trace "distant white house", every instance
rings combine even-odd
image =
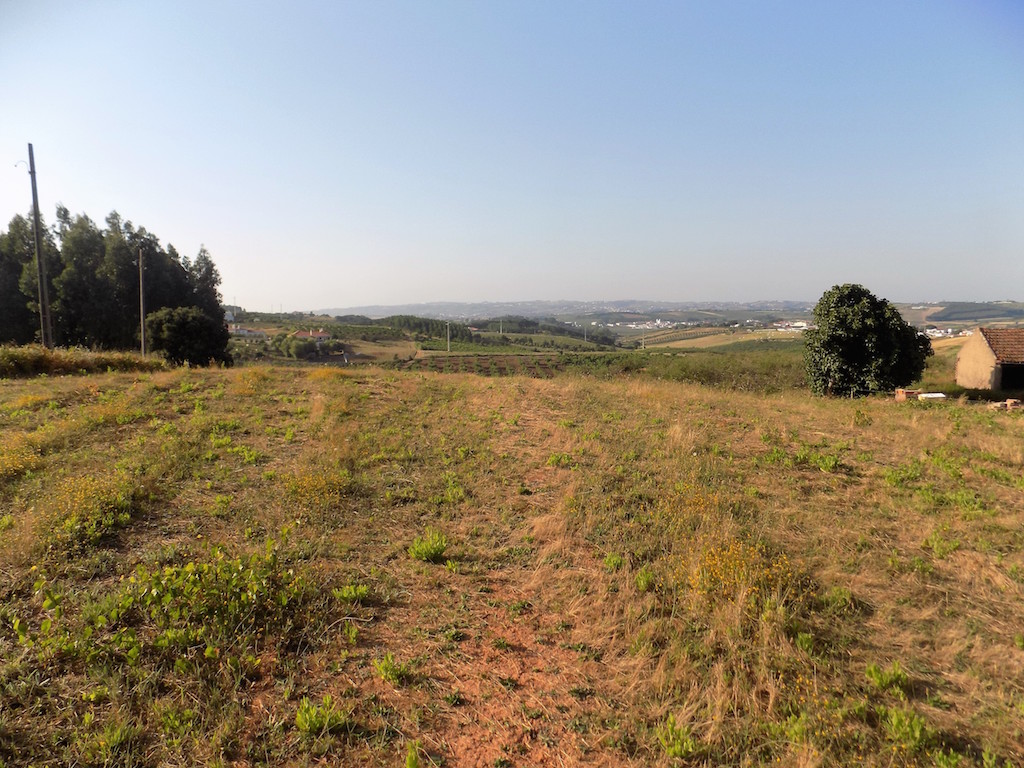
[[[230,330],[230,334],[233,336],[263,339],[267,338],[267,335],[265,331],[256,329],[243,328],[238,325],[233,325]]]
[[[804,321],[781,321],[773,323],[773,325],[776,329],[789,332],[802,332],[810,329],[812,326]]]
[[[331,339],[331,334],[326,332],[321,329],[315,332],[311,329],[308,331],[299,331],[292,334],[292,338],[310,340],[317,342],[323,342]]]

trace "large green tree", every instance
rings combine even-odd
[[[221,295],[219,289],[221,278],[218,271],[205,247],[201,246],[200,250],[194,261],[188,262],[186,259],[185,265],[192,288],[192,297],[189,303],[201,309],[209,316],[222,322],[224,318]]]
[[[16,215],[11,221],[6,232],[0,233],[0,343],[14,343],[19,344],[31,342],[39,328],[38,315],[34,314],[29,304],[29,300],[21,289],[22,275],[31,263],[33,279],[35,274],[34,261],[34,245],[31,224],[24,216]]]
[[[65,210],[58,217],[58,229],[61,239],[61,270],[55,280],[55,293],[51,294],[55,321],[55,337],[58,344],[105,348],[113,346],[111,289],[103,269],[106,248],[103,233],[88,216],[78,215],[72,218]]]
[[[227,328],[223,321],[212,318],[200,309],[193,307],[165,308],[147,315],[146,326],[153,350],[161,352],[171,362],[178,365],[187,363],[196,366],[204,366],[214,363],[231,365],[231,358],[227,351],[229,336]]]
[[[109,345],[120,349],[138,345],[139,321],[139,256],[143,258],[145,278],[144,282],[147,313],[162,308],[195,305],[194,292],[189,274],[181,263],[172,245],[166,251],[160,246],[158,238],[143,227],[136,228],[131,221],[123,221],[115,211],[107,217],[104,238],[105,254],[100,271],[107,284],[108,312],[111,316]]]
[[[825,292],[814,308],[815,327],[805,332],[805,365],[810,387],[817,394],[841,396],[859,396],[909,385],[919,379],[932,352],[930,341],[907,323],[891,303],[875,296],[860,284],[836,285]]]

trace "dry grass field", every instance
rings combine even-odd
[[[647,348],[698,349],[705,349],[739,343],[765,340],[780,341],[800,340],[801,336],[797,333],[767,329],[754,331],[743,330],[739,331],[725,330],[718,333],[703,333],[667,332],[662,335],[655,335],[646,344]]]
[[[632,376],[528,378],[363,369],[251,367],[0,380],[0,764],[49,766],[324,765],[418,766],[1021,766],[1024,761],[1024,416],[957,400],[937,406],[886,400],[824,401],[794,390],[765,396]]]
[[[398,359],[410,359],[416,356],[418,352],[415,342],[407,340],[383,340],[375,342],[357,340],[353,340],[348,343],[354,354],[354,360],[359,360],[382,363]]]

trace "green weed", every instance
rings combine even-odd
[[[645,564],[636,574],[634,579],[636,588],[639,592],[644,593],[652,590],[655,585],[656,579],[654,572]]]
[[[620,554],[614,553],[609,553],[604,559],[604,567],[610,572],[614,572],[620,569],[624,564],[624,559]]]
[[[963,757],[951,749],[947,750],[939,749],[931,752],[930,756],[934,764],[935,768],[957,768],[962,765]]]
[[[323,736],[341,733],[349,728],[351,724],[351,713],[340,710],[334,702],[330,694],[325,694],[320,704],[315,704],[305,697],[300,702],[295,719],[295,725],[298,731],[306,737],[312,739]]]
[[[448,546],[448,539],[444,534],[434,528],[427,528],[423,536],[415,538],[412,544],[408,549],[408,554],[414,559],[430,563],[442,563]]]
[[[923,546],[931,550],[936,559],[943,559],[960,547],[959,540],[945,538],[942,530],[937,529],[930,534],[924,541]]]
[[[656,730],[656,735],[666,756],[670,758],[689,758],[697,754],[699,747],[691,732],[689,726],[677,724],[674,715],[670,714],[664,722],[660,724]]]
[[[550,455],[547,461],[547,466],[559,468],[574,468],[577,466],[572,456],[568,453],[560,452],[562,453],[554,453]]]
[[[528,600],[520,600],[512,603],[509,607],[510,614],[514,616],[520,616],[532,609],[532,603]]]
[[[921,478],[923,469],[921,462],[916,459],[910,462],[884,471],[883,476],[884,481],[889,485],[898,488],[906,488]]]
[[[373,666],[377,671],[382,680],[396,686],[406,684],[410,682],[415,678],[410,664],[397,662],[392,654],[389,651],[384,657],[373,660]]]
[[[905,708],[886,708],[882,720],[883,728],[889,740],[897,747],[909,753],[919,752],[925,748],[931,737],[924,718],[909,709]]]
[[[418,740],[415,740],[408,743],[405,761],[405,768],[421,768],[421,763],[419,755],[420,749],[420,744]]]
[[[341,587],[332,589],[332,595],[338,600],[342,602],[357,605],[365,601],[369,594],[369,587],[365,585],[353,584],[349,584]]]
[[[875,688],[882,691],[890,691],[895,693],[901,698],[905,698],[910,688],[910,679],[897,660],[893,662],[889,667],[884,669],[873,663],[869,664],[865,671],[865,675]]]

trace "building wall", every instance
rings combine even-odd
[[[975,332],[965,343],[958,354],[956,364],[956,383],[963,387],[973,389],[998,389],[1000,384],[1000,370],[993,352],[980,332]]]

